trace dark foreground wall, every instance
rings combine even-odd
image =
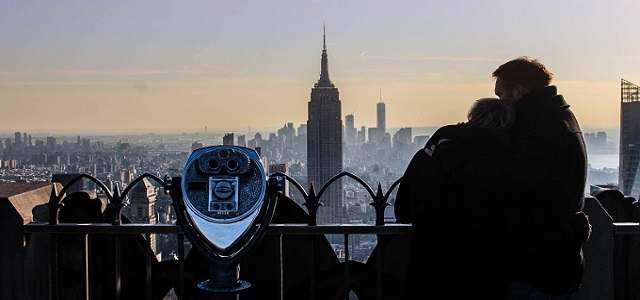
[[[32,234],[25,240],[23,225],[37,219],[41,221],[48,219],[48,210],[45,205],[48,201],[52,190],[52,183],[41,183],[13,184],[0,184],[0,242],[0,300],[11,299],[49,299],[48,285],[50,279],[47,275],[49,257],[42,253],[49,253],[49,243],[46,234]],[[613,222],[637,222],[639,214],[635,199],[623,196],[618,190],[604,190],[587,197],[584,210],[588,216],[593,228],[591,237],[584,246],[585,262],[585,272],[582,287],[576,296],[576,300],[607,300],[614,299],[615,293],[613,278],[614,253]],[[640,261],[632,253],[640,253],[640,237],[633,236],[624,248],[628,258],[629,282],[628,299],[640,299]]]
[[[26,243],[24,233],[23,225],[33,221],[33,209],[48,202],[53,187],[53,183],[0,183],[0,299],[4,300],[27,299],[25,292],[27,288],[25,284],[27,278],[33,274],[25,274],[25,264],[26,254],[24,250]],[[62,185],[57,184],[60,190]]]
[[[640,215],[636,199],[623,195],[620,191],[613,189],[604,189],[593,193],[594,197],[587,198],[584,211],[588,215],[593,228],[592,235],[584,247],[585,257],[585,276],[577,300],[621,299],[640,300],[640,258],[637,254],[640,250],[640,235],[630,235],[617,238],[614,242],[614,235],[613,222],[636,222],[640,220]],[[628,285],[625,290],[619,286],[620,282],[614,283],[614,276],[621,278],[628,276]],[[614,274],[614,257],[622,257],[623,261]]]
[[[613,219],[601,204],[597,198],[589,196],[585,200],[584,212],[588,215],[592,228],[592,232],[590,238],[585,244],[583,248],[585,260],[585,271],[582,285],[575,300],[610,300],[614,299],[613,281]]]

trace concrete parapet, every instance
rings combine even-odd
[[[26,299],[26,280],[34,274],[26,274],[25,268],[29,259],[25,251],[26,241],[24,233],[24,225],[34,220],[34,208],[46,204],[49,200],[53,186],[53,183],[0,183],[0,235],[2,239],[0,246],[0,299]],[[58,189],[62,188],[61,184],[57,184]]]

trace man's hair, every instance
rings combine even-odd
[[[501,77],[500,78],[505,88],[513,88],[518,84],[522,84],[530,90],[534,90],[548,86],[553,82],[553,75],[547,68],[547,67],[538,60],[527,56],[522,56],[505,63],[497,68],[491,75],[495,78]]]
[[[508,99],[490,98],[482,98],[475,101],[470,108],[467,115],[468,120],[467,124],[474,126],[485,128],[491,128],[508,130],[512,126],[515,121],[515,112],[512,106],[512,101]]]

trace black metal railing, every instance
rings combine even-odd
[[[255,273],[268,272],[269,287],[277,287],[277,292],[266,291],[260,299],[346,299],[354,292],[359,299],[397,299],[402,287],[402,276],[398,279],[389,274],[393,271],[401,273],[404,266],[396,264],[388,250],[407,246],[406,240],[398,242],[397,238],[410,237],[413,228],[406,224],[387,223],[384,217],[392,192],[399,184],[401,179],[396,180],[385,193],[379,182],[376,191],[358,177],[346,171],[332,178],[316,192],[311,184],[308,194],[297,181],[282,173],[274,173],[269,176],[282,176],[301,193],[308,212],[294,221],[272,220],[262,244],[276,245],[273,252],[271,248],[256,249],[258,256],[248,262],[271,266],[269,270],[252,268],[243,262],[241,268]],[[179,224],[131,224],[122,215],[127,195],[133,187],[145,178],[153,179],[164,189],[171,188],[170,182],[149,174],[144,174],[132,181],[121,193],[117,186],[112,193],[96,178],[84,174],[67,183],[59,192],[54,184],[48,204],[50,218],[47,222],[26,224],[23,229],[27,235],[40,234],[51,238],[50,247],[41,250],[50,257],[49,281],[45,299],[69,299],[64,288],[70,285],[60,268],[66,266],[63,260],[66,237],[76,235],[81,242],[82,279],[72,284],[82,286],[81,299],[164,299],[168,288],[174,288],[178,299],[195,299],[193,289],[200,279],[194,271],[194,263],[190,263],[190,246]],[[587,196],[587,212],[594,227],[594,234],[585,246],[585,255],[596,254],[599,258],[586,256],[585,278],[581,292],[598,292],[598,299],[631,299],[639,274],[634,271],[639,261],[632,250],[640,246],[640,224],[636,215],[627,218],[615,215],[637,210],[637,201],[616,191]],[[366,189],[376,216],[374,224],[317,224],[318,210],[322,205],[321,198],[328,186],[342,177],[352,178]],[[59,223],[59,213],[66,193],[72,184],[83,179],[94,181],[104,192],[114,216],[105,223]],[[177,259],[169,265],[175,272],[171,285],[158,287],[161,273],[151,248],[151,235],[176,235]],[[350,240],[356,235],[376,235],[376,246],[366,264],[351,260]],[[345,251],[344,260],[326,270],[319,260],[326,252],[326,240],[321,239],[326,235],[341,235]],[[139,295],[130,298],[130,279],[126,274],[130,269],[131,237],[136,237],[136,243],[143,246],[144,252],[136,259],[143,262],[142,279],[136,282]],[[276,210],[286,208],[286,203],[302,209],[288,197],[279,197]],[[303,251],[304,260],[297,260],[290,256]],[[583,293],[579,299],[596,299]],[[99,256],[106,248],[111,249],[106,256]],[[208,263],[196,260],[195,265],[199,263],[208,267]],[[593,263],[602,258],[601,266]],[[108,285],[100,285],[101,281],[109,281]],[[330,249],[334,258],[338,256]],[[251,275],[244,272],[241,277]]]
[[[39,233],[51,234],[51,242],[50,299],[65,299],[65,291],[61,290],[61,282],[68,279],[60,277],[61,238],[70,235],[81,235],[84,242],[82,247],[84,258],[84,299],[103,299],[99,292],[114,295],[110,299],[125,299],[126,291],[123,273],[123,254],[123,245],[130,236],[144,236],[145,284],[144,299],[159,299],[154,284],[158,277],[153,266],[154,257],[150,245],[151,235],[169,234],[177,236],[178,259],[175,288],[182,295],[190,289],[185,259],[188,245],[180,226],[171,224],[132,224],[122,220],[122,211],[126,204],[127,195],[136,184],[147,178],[152,179],[164,190],[171,189],[171,180],[163,180],[151,174],[146,173],[134,179],[121,193],[117,185],[112,192],[99,180],[85,173],[69,181],[59,192],[54,184],[48,205],[50,214],[48,223],[31,223],[24,226],[26,234]],[[285,252],[287,242],[282,242],[295,236],[314,237],[336,234],[342,235],[345,252],[344,261],[340,262],[338,276],[324,281],[340,280],[336,299],[347,299],[350,292],[355,292],[359,299],[391,299],[388,293],[397,294],[402,282],[387,283],[385,256],[384,252],[393,237],[400,236],[408,237],[412,231],[411,225],[404,224],[386,223],[384,217],[390,195],[400,182],[401,178],[395,181],[385,193],[379,183],[375,192],[369,185],[360,178],[349,172],[337,174],[321,187],[317,194],[311,184],[308,194],[297,181],[285,174],[277,172],[270,175],[283,177],[295,187],[303,196],[308,213],[305,223],[277,223],[277,219],[269,225],[267,235],[275,238],[279,246],[277,259],[279,288],[277,299],[291,299],[290,291],[285,288],[288,282],[286,270],[290,269]],[[317,217],[323,193],[331,184],[343,177],[352,178],[367,191],[372,200],[370,204],[375,210],[375,224],[317,224]],[[92,180],[103,191],[114,214],[110,223],[99,223],[77,224],[59,222],[59,214],[66,193],[71,186],[82,179]],[[351,235],[376,235],[377,244],[371,259],[374,260],[363,269],[363,264],[350,260],[349,243]],[[297,293],[308,299],[323,299],[322,289],[326,289],[318,279],[320,268],[315,264],[317,244],[316,238],[309,238],[311,252],[307,258],[311,261],[307,283],[306,291]],[[105,249],[94,249],[102,244],[98,241],[105,241],[107,246],[113,249],[109,254],[113,266],[105,269],[112,270],[113,274],[98,275],[110,277],[112,291],[102,291],[96,273],[96,265],[101,263],[93,260],[97,252]],[[280,197],[278,201],[293,201],[285,197]]]

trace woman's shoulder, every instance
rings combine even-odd
[[[509,141],[507,132],[497,129],[485,128],[469,125],[465,123],[461,123],[457,124],[444,126],[435,131],[424,148],[429,148],[440,143],[442,141],[451,141],[456,144],[469,146],[478,144],[483,145],[489,144],[504,145],[508,144]]]
[[[434,133],[429,140],[432,141],[432,140],[437,141],[443,139],[456,139],[461,137],[465,137],[469,135],[473,135],[477,133],[481,129],[475,126],[472,126],[465,123],[460,123],[456,124],[452,124],[443,126],[437,129]]]
[[[440,127],[433,133],[429,139],[429,141],[436,140],[443,138],[450,138],[452,134],[454,136],[457,132],[461,130],[460,128],[464,124],[460,123],[459,124],[455,124],[445,125],[441,127]]]

